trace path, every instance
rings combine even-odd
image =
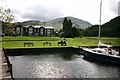
[[[8,66],[4,53],[1,48],[0,50],[0,80],[2,79],[11,80],[12,80],[12,79],[9,68],[8,67]]]

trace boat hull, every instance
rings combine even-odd
[[[87,51],[85,51],[84,58],[85,59],[94,60],[95,62],[95,60],[103,62],[108,62],[113,63],[120,64],[120,57],[111,56],[107,55],[105,55],[94,53]]]

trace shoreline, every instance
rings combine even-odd
[[[29,55],[35,54],[39,54],[50,53],[57,52],[55,53],[64,52],[76,52],[74,53],[81,55],[79,54],[84,55],[83,53],[83,49],[84,47],[91,48],[97,48],[97,46],[69,46],[71,47],[65,46],[60,47],[62,46],[59,47],[48,47],[34,48],[30,47],[24,48],[3,48],[3,51],[9,55],[14,55],[12,56],[17,55],[22,55],[31,54]],[[113,46],[115,47],[111,47],[109,48],[115,49],[120,51],[120,46]]]
[[[15,47],[11,48],[13,47],[9,48],[2,48],[5,49],[38,49],[51,48],[49,49],[54,48],[71,48],[69,47],[76,48],[84,47],[89,48],[97,48],[99,46],[50,46],[38,47],[30,47],[26,46],[28,47]],[[120,45],[118,46],[113,46],[109,48],[111,48],[120,49]],[[102,47],[105,48],[107,47]]]

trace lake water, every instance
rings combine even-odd
[[[62,53],[49,54],[31,55],[13,56],[9,56],[10,62],[12,63],[13,69],[13,77],[16,78],[120,78],[120,67],[118,66],[112,66],[112,63],[111,65],[101,64],[84,60],[82,55],[73,54],[68,52],[64,52]]]

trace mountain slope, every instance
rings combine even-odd
[[[88,22],[77,18],[71,17],[67,17],[69,20],[70,18],[73,24],[73,27],[80,28],[78,29],[83,29],[87,28],[89,28],[87,27],[92,25]],[[45,25],[51,25],[55,27],[55,29],[59,29],[58,30],[62,28],[63,26],[64,17],[60,17],[62,18],[59,18],[52,20],[44,22],[47,24]]]
[[[101,37],[120,37],[120,16],[116,17],[108,22],[102,25],[101,28]],[[96,36],[97,38],[98,34],[98,31],[99,25],[93,25],[90,27],[85,29],[83,33],[85,33],[82,35],[87,36],[92,36],[92,37]]]
[[[42,23],[41,22],[37,20],[28,20],[30,21],[18,22],[16,23],[19,24],[20,24],[24,26],[34,25],[38,25]]]
[[[120,31],[119,33],[120,29],[120,16],[119,16],[117,17],[116,17],[103,25],[102,24],[101,32],[101,36],[105,36],[108,35],[108,37],[112,37],[110,36],[115,37],[120,37]]]

